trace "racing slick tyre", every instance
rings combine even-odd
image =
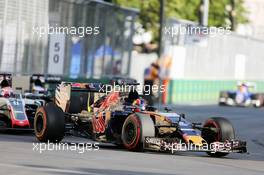
[[[10,120],[6,117],[4,117],[0,116],[0,131],[1,133],[5,133],[9,130],[6,129],[11,128],[12,128],[12,125]]]
[[[34,127],[35,135],[40,142],[48,142],[46,141],[53,142],[59,142],[63,139],[64,135],[65,124],[65,120],[63,111],[53,103],[48,103],[48,104],[42,107],[38,108],[38,109],[35,115],[34,122]]]
[[[229,96],[227,92],[225,91],[221,91],[219,94],[219,98],[218,102],[219,106],[226,106],[227,104],[227,102],[226,102]],[[226,99],[223,101],[221,100]]]
[[[231,123],[226,119],[222,117],[214,117],[205,121],[203,128],[206,128],[204,129],[203,129],[201,134],[208,144],[209,145],[214,142],[224,142],[227,140],[231,140],[235,138],[235,134],[234,129]],[[217,152],[213,153],[211,152],[207,152],[207,154],[213,157],[222,157],[227,155],[230,153]],[[211,129],[206,129],[209,128]]]
[[[130,115],[129,115],[125,121],[122,128],[122,132],[121,137],[124,147],[129,150],[134,151],[143,151],[143,143],[146,136],[153,137],[155,136],[155,130],[154,123],[150,116],[146,114],[139,113],[135,113]]]
[[[254,107],[259,108],[263,106],[264,104],[264,94],[254,94],[253,96],[252,94],[252,99],[256,101],[254,105]]]

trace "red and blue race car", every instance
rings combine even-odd
[[[249,88],[253,88],[256,86],[252,83],[238,83],[238,87],[236,91],[221,91],[219,95],[219,105],[224,106],[239,106],[244,107],[251,106],[260,107],[264,106],[264,93],[254,93],[250,92]]]

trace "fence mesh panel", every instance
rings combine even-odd
[[[108,3],[89,0],[84,1],[80,0],[8,0],[0,0],[0,71],[18,74],[47,73],[48,68],[49,46],[49,35],[46,33],[41,36],[33,32],[33,27],[73,27],[77,28],[90,26],[93,27],[99,26],[99,35],[85,35],[81,37],[67,34],[65,36],[65,46],[63,76],[90,77],[100,77],[108,75],[128,75],[132,46],[132,39],[135,19],[137,14],[135,10],[121,8]],[[76,43],[79,43],[79,55],[80,59],[77,64],[75,59],[73,54]]]

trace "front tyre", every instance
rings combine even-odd
[[[226,106],[227,105],[227,101],[229,97],[228,93],[224,91],[221,91],[219,95],[219,97],[218,102],[219,106]]]
[[[225,118],[221,117],[214,117],[207,120],[206,121],[203,127],[204,128],[211,128],[210,130],[206,129],[203,129],[201,135],[202,133],[202,136],[206,141],[209,145],[214,142],[224,142],[227,140],[231,140],[235,138],[235,134],[234,129],[230,121]],[[213,157],[222,157],[227,155],[230,153],[217,152],[213,153],[211,152],[207,152],[207,154]]]
[[[124,147],[129,150],[134,151],[143,151],[143,144],[145,137],[149,136],[150,137],[154,137],[155,135],[155,130],[153,121],[149,115],[140,113],[135,113],[128,116],[123,125],[122,129],[122,133],[121,137]]]
[[[254,94],[252,97],[253,100],[255,100],[255,102],[254,106],[257,108],[259,108],[263,106],[264,104],[264,94]]]
[[[48,104],[42,107],[38,108],[38,109],[35,115],[34,122],[34,127],[35,135],[40,142],[48,142],[46,141],[53,142],[59,142],[63,139],[64,135],[65,122],[64,115],[63,111],[57,106],[53,103],[48,103]]]

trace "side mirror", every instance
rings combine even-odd
[[[179,114],[179,120],[180,122],[182,118],[185,119],[185,115],[186,114],[183,113]]]
[[[166,107],[163,109],[167,112],[169,112],[173,110],[168,107]]]

